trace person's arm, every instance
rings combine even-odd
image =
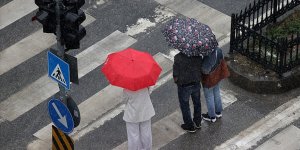
[[[179,54],[175,55],[174,59],[173,70],[173,78],[175,83],[177,83],[179,74],[179,66],[178,62],[179,64],[178,60],[178,56],[177,55]]]

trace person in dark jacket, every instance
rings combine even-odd
[[[189,132],[195,132],[197,128],[201,128],[201,120],[202,122],[201,113],[200,91],[201,71],[201,65],[202,57],[189,57],[184,54],[180,52],[176,55],[175,55],[173,67],[173,75],[174,81],[177,85],[178,89],[178,96],[184,124],[181,125],[182,129],[183,129]],[[192,120],[189,104],[189,100],[191,96],[193,102],[194,108],[194,116]]]

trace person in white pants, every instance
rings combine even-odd
[[[151,119],[155,114],[155,113],[150,97],[149,87],[135,91],[133,91],[126,89],[123,90],[123,98],[126,103],[126,107],[125,107],[123,119],[126,123],[127,132],[128,140],[128,150],[151,150],[152,148],[152,138],[151,123]]]

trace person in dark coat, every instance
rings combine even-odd
[[[175,55],[173,67],[173,77],[174,81],[177,85],[178,89],[178,96],[184,124],[181,125],[182,129],[183,129],[189,132],[195,132],[197,128],[201,128],[201,120],[202,122],[201,113],[200,91],[201,85],[200,87],[201,75],[201,66],[202,58],[201,56],[193,57],[189,57],[184,54],[180,52],[176,55]],[[193,103],[194,107],[194,111],[193,120],[192,118],[189,105],[189,100],[191,96]]]

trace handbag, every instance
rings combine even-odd
[[[221,59],[220,64],[209,74],[203,74],[202,77],[202,83],[204,86],[209,88],[214,86],[221,81],[221,80],[230,76],[230,73],[228,69],[226,61],[223,59]]]

